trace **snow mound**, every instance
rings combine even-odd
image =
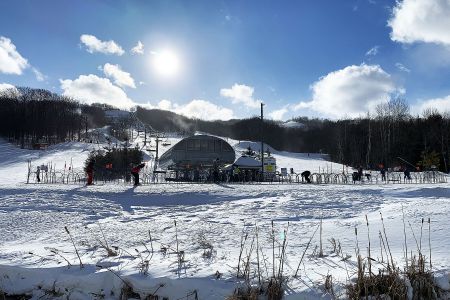
[[[282,122],[282,126],[286,127],[287,128],[306,128],[306,125],[302,123],[291,120],[283,123]]]

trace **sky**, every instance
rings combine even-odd
[[[45,89],[71,97],[85,103],[101,102],[128,109],[136,105],[173,111],[187,116],[209,120],[253,117],[260,114],[260,102],[264,103],[264,115],[277,121],[302,116],[336,119],[357,117],[375,113],[375,107],[394,97],[401,97],[409,103],[413,114],[420,114],[424,109],[432,107],[442,112],[450,111],[450,0],[337,0],[267,1],[263,0],[229,1],[204,0],[200,1],[86,0],[75,1],[61,0],[17,0],[0,2],[0,89],[22,86]]]

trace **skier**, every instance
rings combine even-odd
[[[358,169],[358,180],[361,181],[362,179],[363,173],[363,169],[361,165]]]
[[[240,170],[238,166],[235,166],[233,170],[233,178],[234,182],[238,182],[239,180],[240,174]]]
[[[354,184],[355,182],[360,180],[359,177],[359,173],[357,172],[353,172],[352,175],[352,180]]]
[[[36,175],[37,182],[40,183],[40,175],[41,169],[40,171],[40,166],[37,166]]]
[[[383,166],[380,171],[381,177],[382,177],[382,181],[386,181],[386,177],[385,173],[386,175],[386,171]]]
[[[213,182],[218,182],[219,180],[219,158],[215,158],[217,159],[213,160],[213,168],[212,172]]]
[[[411,180],[410,174],[410,170],[406,167],[405,166],[404,175],[404,180]]]
[[[307,183],[311,183],[311,181],[309,177],[311,174],[311,172],[307,170],[301,173],[302,181],[302,183],[304,179]]]
[[[193,177],[193,181],[196,182],[198,182],[200,178],[200,170],[198,166],[194,171]]]
[[[93,175],[95,160],[92,159],[88,164],[86,168],[87,178],[87,185],[92,185],[93,183]]]
[[[139,173],[141,169],[145,166],[145,163],[142,163],[132,168],[131,172],[134,178],[134,186],[138,186],[139,184]]]

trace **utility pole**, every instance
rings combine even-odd
[[[154,171],[156,171],[157,167],[157,163],[159,158],[158,155],[159,145],[159,141],[161,141],[161,138],[160,140],[158,133],[156,136],[156,141],[155,158],[154,167]]]
[[[147,138],[146,126],[145,128],[144,126],[144,148],[146,146]]]
[[[369,166],[370,161],[371,145],[371,122],[370,113],[367,114],[368,120],[368,143],[366,157],[366,166]]]
[[[88,120],[86,115],[84,119],[85,123],[85,137],[87,140],[88,125]]]
[[[261,102],[261,177],[263,182],[264,180],[264,150],[263,133],[263,109],[264,103]]]

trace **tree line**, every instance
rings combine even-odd
[[[192,134],[198,131],[239,140],[263,141],[276,149],[293,152],[328,153],[333,161],[349,165],[376,168],[382,165],[386,167],[403,166],[429,168],[433,165],[445,172],[449,172],[450,134],[450,113],[443,114],[433,109],[429,109],[416,116],[410,114],[408,105],[404,99],[396,98],[377,106],[375,112],[359,118],[351,119],[334,120],[300,117],[292,119],[300,126],[296,127],[288,127],[282,122],[266,120],[262,123],[259,117],[221,121],[208,121],[189,118],[167,111],[137,107],[135,113],[139,120],[162,132],[180,132],[186,135]],[[105,104],[84,105],[67,97],[39,89],[19,88],[0,93],[0,135],[24,147],[31,147],[36,143],[44,142],[49,144],[82,139],[89,129],[110,125],[116,137],[126,136],[134,123],[129,121],[109,123],[104,111],[115,109]]]
[[[88,128],[101,125],[106,123],[102,107],[83,105],[71,98],[56,94],[43,89],[35,89],[24,87],[17,88],[0,92],[0,135],[17,144],[24,148],[30,148],[39,144],[53,144],[70,140],[80,140],[83,134],[87,132]]]
[[[158,130],[165,131],[177,131],[189,134],[199,131],[240,140],[260,141],[262,135],[263,141],[278,150],[311,153],[328,153],[333,161],[356,167],[362,166],[376,169],[382,166],[386,168],[400,166],[402,167],[428,169],[434,166],[443,171],[448,172],[450,168],[449,163],[450,141],[450,113],[442,114],[434,109],[428,109],[420,115],[414,116],[410,114],[409,107],[404,99],[398,98],[392,98],[389,102],[378,105],[374,113],[359,118],[351,119],[334,120],[300,117],[292,119],[300,125],[296,127],[286,127],[283,122],[264,120],[263,125],[258,117],[237,120],[221,121],[207,121],[196,119],[191,119],[171,112],[159,110],[149,110],[139,107],[136,112],[138,117]]]
[[[301,135],[304,142],[304,150],[311,152],[322,151],[329,154],[334,161],[353,166],[366,166],[375,169],[381,165],[388,167],[402,166],[404,168],[412,168],[429,169],[434,166],[442,171],[449,172],[450,128],[450,114],[440,114],[436,109],[426,109],[421,116],[412,116],[409,112],[409,107],[403,99],[393,99],[387,103],[378,105],[374,114],[359,118],[333,121],[329,120],[324,120],[309,128]]]

